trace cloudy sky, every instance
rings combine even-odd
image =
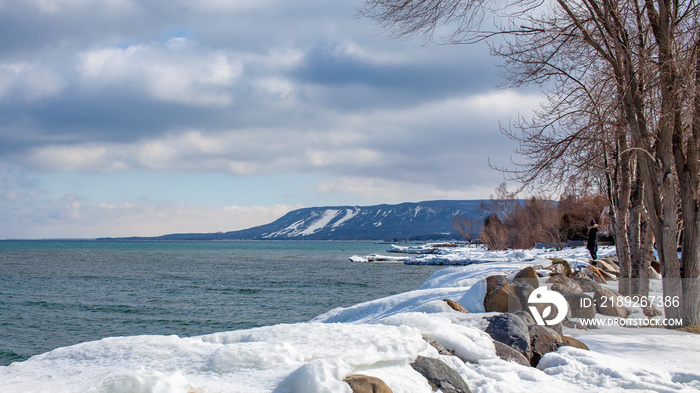
[[[508,164],[515,145],[499,132],[499,124],[531,111],[541,98],[537,92],[497,89],[502,71],[485,45],[461,46],[426,44],[424,39],[392,39],[371,21],[356,16],[362,0],[0,0],[0,181],[0,238],[36,238],[156,235],[169,233],[229,231],[266,223],[299,206],[360,205],[441,199],[487,198],[504,178],[487,163]]]

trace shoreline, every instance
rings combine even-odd
[[[527,266],[540,266],[551,257],[568,256],[534,250],[519,250],[508,254],[477,251],[483,261],[495,259],[499,261],[442,268],[415,290],[327,311],[308,322],[274,325],[193,337],[155,336],[115,337],[58,349],[0,369],[0,381],[13,392],[52,390],[62,392],[90,389],[97,392],[126,392],[136,388],[152,392],[158,386],[168,386],[170,391],[206,393],[213,392],[349,392],[349,385],[343,381],[348,375],[360,373],[381,379],[395,392],[427,393],[433,391],[426,379],[411,366],[420,356],[440,360],[458,374],[470,388],[513,392],[529,389],[544,391],[616,391],[632,383],[639,391],[659,389],[690,392],[700,389],[700,372],[683,371],[682,365],[700,361],[700,336],[658,328],[638,329],[607,327],[594,332],[564,327],[564,333],[585,343],[591,351],[566,346],[544,355],[536,368],[500,359],[491,338],[485,331],[490,323],[483,317],[494,317],[500,313],[482,311],[485,277],[497,274],[511,275]],[[445,301],[446,297],[465,307],[470,313],[456,311]],[[579,249],[566,250],[573,263],[581,258]],[[423,338],[430,338],[451,353],[444,354]],[[50,382],[41,375],[52,375]]]

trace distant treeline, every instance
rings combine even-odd
[[[497,190],[497,195],[482,207],[484,217],[482,223],[475,218],[456,216],[453,220],[453,226],[468,242],[478,241],[493,250],[512,248],[526,249],[534,247],[536,243],[549,243],[561,247],[569,240],[584,240],[587,236],[589,223],[593,218],[600,227],[603,239],[612,241],[607,213],[607,201],[603,195],[563,195],[558,202],[539,197],[533,197],[527,200],[516,199],[515,194],[506,192],[504,185]]]

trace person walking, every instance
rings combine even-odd
[[[598,234],[599,228],[595,220],[592,219],[588,228],[588,236],[587,247],[593,260],[597,260],[598,238]]]

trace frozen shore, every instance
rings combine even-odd
[[[527,266],[541,268],[551,264],[551,258],[562,258],[574,266],[587,264],[587,251],[582,248],[553,252],[530,250],[491,252],[476,248],[453,248],[448,251],[419,255],[465,265],[445,268],[436,273],[416,290],[343,308],[330,310],[306,323],[286,324],[193,337],[157,336],[115,337],[58,349],[0,369],[0,383],[3,392],[180,392],[184,393],[243,392],[347,392],[351,392],[350,386],[342,380],[350,374],[362,374],[380,378],[396,393],[428,393],[433,391],[427,380],[410,365],[419,356],[439,359],[459,374],[473,392],[517,392],[533,390],[544,392],[630,391],[635,392],[691,392],[700,390],[700,370],[693,365],[700,364],[700,335],[658,328],[636,328],[609,326],[586,330],[564,327],[563,334],[580,339],[591,351],[565,346],[543,356],[536,368],[503,360],[497,356],[493,340],[484,331],[489,323],[485,318],[498,313],[484,313],[485,277],[502,274],[509,276]],[[462,305],[469,313],[455,311],[442,299],[450,299]],[[434,341],[456,356],[441,353],[423,338]],[[642,309],[630,309],[629,318],[641,318]],[[601,247],[600,256],[611,254],[614,249]],[[660,292],[660,282],[653,280],[652,289]],[[614,290],[617,283],[612,281],[605,285]]]

